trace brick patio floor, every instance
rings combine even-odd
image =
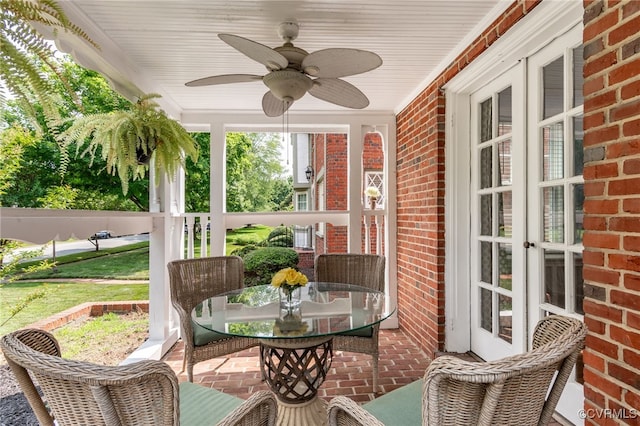
[[[422,378],[430,361],[424,353],[399,329],[392,330],[380,330],[379,343],[380,352],[379,365],[379,392],[375,394],[372,389],[372,363],[369,355],[338,351],[334,352],[332,364],[326,379],[317,395],[327,401],[338,395],[344,395],[360,403],[364,403],[392,390]],[[194,382],[209,387],[246,399],[253,393],[259,390],[268,390],[268,386],[261,379],[258,348],[255,347],[226,357],[221,357],[199,363],[194,368]],[[176,373],[181,382],[187,380],[186,372],[180,373],[182,366],[183,346],[180,340],[167,354],[164,359]],[[552,419],[547,426],[561,426],[567,423]],[[474,359],[470,355],[460,354],[463,358]]]
[[[348,352],[335,351],[330,370],[318,393],[319,397],[328,400],[337,395],[347,396],[361,403],[367,402],[382,394],[412,382],[422,377],[430,361],[422,351],[400,330],[380,330],[379,387],[381,392],[374,394],[372,388],[372,364],[370,356]],[[194,382],[209,387],[246,399],[253,393],[259,390],[267,390],[268,386],[261,379],[258,348],[255,347],[226,357],[221,357],[199,363],[194,368]],[[182,366],[183,346],[180,340],[169,352],[164,359],[178,375],[180,381],[187,381],[186,372],[180,373]]]

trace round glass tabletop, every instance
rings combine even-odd
[[[371,336],[371,327],[390,316],[395,309],[386,309],[386,299],[384,293],[356,285],[320,282],[310,282],[305,286],[300,288],[299,301],[295,298],[292,306],[286,306],[287,299],[278,288],[268,285],[248,287],[204,300],[192,310],[192,320],[206,332],[236,336],[266,339],[295,339],[326,336],[342,333],[349,333],[353,335]]]

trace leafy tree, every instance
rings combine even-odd
[[[274,202],[274,192],[276,188],[276,181],[283,178],[284,168],[280,161],[280,140],[278,134],[252,133],[228,133],[226,138],[227,146],[227,200],[227,212],[245,212],[274,211],[278,205]]]
[[[127,197],[122,194],[118,178],[105,172],[105,164],[100,159],[96,159],[94,166],[89,168],[89,158],[73,158],[68,165],[66,173],[62,176],[60,172],[60,149],[53,136],[48,132],[37,135],[28,115],[19,102],[10,101],[2,112],[6,122],[31,132],[34,143],[23,149],[22,156],[22,167],[11,182],[4,195],[0,194],[0,204],[24,207],[42,207],[40,200],[44,199],[48,189],[66,184],[78,191],[75,201],[69,208],[104,210],[148,210],[148,179],[131,182]],[[129,102],[112,90],[104,78],[94,71],[88,70],[76,64],[65,55],[59,61],[59,67],[74,93],[84,106],[84,111],[89,113],[114,111],[125,107]],[[62,117],[69,117],[81,114],[77,104],[71,95],[66,92],[61,82],[56,82],[53,87],[61,95],[57,113]],[[36,116],[43,127],[45,123],[44,117],[41,113]],[[42,110],[36,103],[35,110]]]
[[[20,169],[22,160],[22,156],[25,148],[35,144],[35,140],[30,132],[18,126],[13,126],[6,129],[0,133],[0,206],[3,206],[1,196],[9,189]]]
[[[59,209],[68,209],[73,206],[77,197],[79,190],[72,188],[68,185],[64,185],[60,186],[52,187],[46,190],[46,195],[38,199],[38,201],[44,208]]]
[[[290,175],[286,177],[279,177],[274,181],[274,185],[271,202],[274,206],[274,211],[289,211],[293,210],[293,176]]]
[[[0,134],[0,206],[2,205],[1,197],[11,185],[22,166],[22,155],[25,148],[32,146],[35,142],[32,133],[17,126],[13,126],[4,130]],[[42,253],[43,249],[39,250],[17,251],[19,244],[15,241],[0,238],[0,287],[6,282],[11,282],[24,273],[47,269],[54,265],[48,261],[43,261],[26,268],[19,267],[20,263],[25,260],[34,258]],[[28,293],[24,299],[9,308],[9,316],[0,326],[7,322],[34,300],[44,297],[46,292],[40,290]],[[3,262],[8,258],[8,262]]]
[[[48,120],[58,118],[58,92],[52,89],[55,81],[62,83],[68,93],[74,95],[54,59],[56,49],[35,29],[36,25],[47,27],[54,31],[64,31],[81,38],[97,47],[84,31],[70,21],[55,0],[0,0],[0,77],[10,92],[14,94],[17,100],[30,117],[35,118],[37,110],[33,106],[38,104],[41,108]],[[0,90],[0,105],[4,104],[6,96]]]
[[[185,211],[190,212],[206,212],[210,211],[209,197],[210,191],[210,137],[209,133],[193,133],[192,136],[198,145],[200,154],[196,163],[188,159],[186,165],[186,172],[187,176],[185,184]]]

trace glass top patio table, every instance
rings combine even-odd
[[[371,336],[371,327],[385,319],[393,313],[393,309],[387,311],[385,293],[355,285],[320,282],[311,282],[300,289],[300,302],[288,307],[284,303],[286,299],[278,288],[268,285],[248,287],[204,300],[192,310],[192,319],[199,325],[218,334],[256,338],[260,346],[260,361],[263,377],[278,399],[278,426],[326,426],[326,402],[317,396],[318,389],[325,380],[332,361],[332,344],[334,335],[347,332]]]
[[[281,309],[279,288],[269,285],[247,287],[204,300],[192,310],[192,319],[199,325],[209,330],[222,334],[263,339],[307,339],[363,330],[382,321],[391,315],[395,309],[386,310],[386,298],[384,293],[356,285],[320,282],[311,282],[301,288],[300,307],[292,310]]]

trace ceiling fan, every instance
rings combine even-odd
[[[265,76],[245,74],[232,74],[212,76],[191,81],[185,84],[192,87],[222,84],[261,81],[270,89],[262,98],[262,107],[268,117],[278,117],[290,108],[293,103],[307,93],[319,99],[348,108],[361,109],[369,105],[369,100],[357,87],[339,78],[373,70],[382,64],[382,59],[375,53],[358,49],[338,48],[325,49],[310,53],[293,45],[292,41],[298,37],[299,24],[292,20],[279,24],[278,33],[285,42],[282,46],[273,48],[239,36],[228,34],[218,34],[220,39],[248,57],[266,66],[268,72]]]

